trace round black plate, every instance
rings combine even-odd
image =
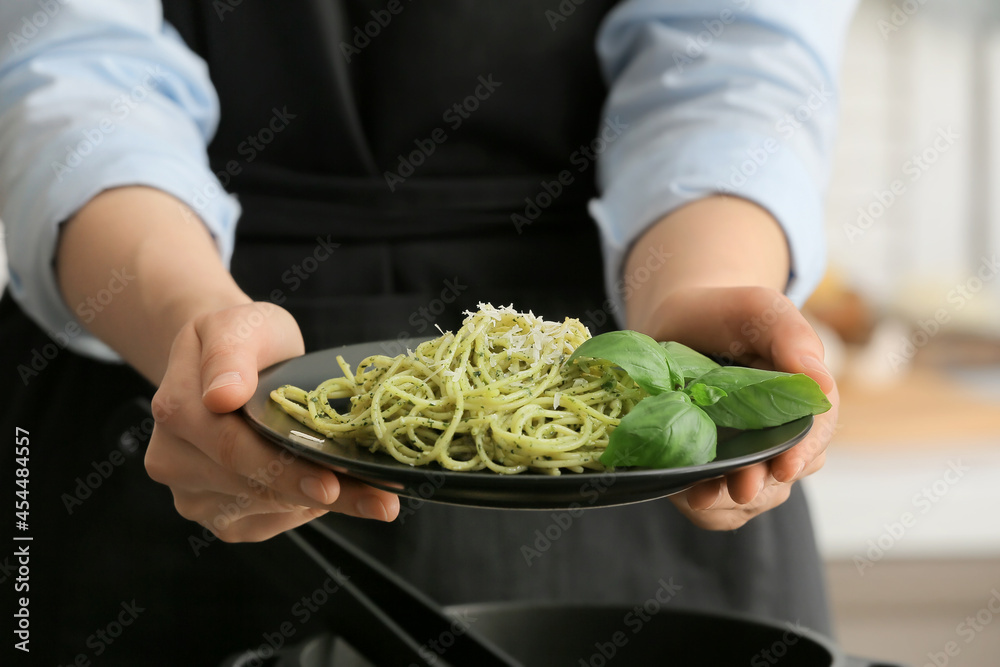
[[[268,397],[271,390],[287,383],[311,390],[327,379],[342,375],[335,356],[342,355],[353,368],[366,357],[375,354],[394,355],[421,342],[394,340],[351,345],[315,352],[277,364],[260,373],[257,391],[243,409],[244,416],[257,431],[280,446],[317,463],[408,498],[475,507],[518,509],[583,509],[632,503],[656,499],[679,492],[697,483],[773,457],[789,449],[803,438],[812,426],[812,416],[805,417],[781,426],[755,431],[721,430],[716,461],[700,466],[665,469],[619,469],[613,472],[564,473],[558,476],[529,473],[503,476],[489,471],[459,472],[445,470],[436,465],[416,467],[398,462],[385,453],[373,453],[354,444],[327,440],[290,417]]]

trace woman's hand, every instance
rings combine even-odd
[[[152,401],[156,424],[146,454],[146,468],[152,478],[171,487],[178,512],[228,541],[264,540],[329,511],[388,520],[395,518],[399,507],[397,497],[301,460],[261,439],[234,411],[243,405],[255,391],[259,369],[303,353],[302,336],[292,316],[274,304],[251,302],[229,275],[211,235],[193,211],[167,193],[144,187],[125,187],[102,192],[87,204],[64,227],[56,262],[62,296],[71,309],[107,287],[108,276],[118,270],[132,277],[85,326],[160,389]]]
[[[777,290],[761,287],[711,287],[707,288],[682,288],[673,292],[663,303],[657,327],[645,331],[661,340],[676,340],[701,351],[733,359],[738,364],[793,373],[804,373],[816,380],[832,404],[831,410],[815,417],[812,429],[800,443],[768,462],[753,465],[721,478],[703,482],[671,498],[675,505],[695,524],[706,529],[727,530],[738,528],[754,517],[785,502],[794,482],[820,469],[836,425],[839,401],[836,384],[823,363],[823,346],[816,334],[793,304]]]
[[[171,349],[166,372],[152,403],[156,423],[144,461],[151,478],[170,487],[179,514],[199,523],[227,542],[260,541],[300,525],[329,511],[385,521],[395,518],[400,508],[397,497],[293,456],[260,438],[239,415],[229,414],[243,405],[256,389],[259,370],[277,362],[303,353],[303,343],[297,324],[288,312],[271,303],[254,303],[232,307],[196,318],[180,329]]]
[[[655,223],[637,242],[628,256],[624,273],[627,326],[661,340],[676,340],[706,354],[717,354],[744,365],[808,375],[818,382],[833,406],[827,413],[816,416],[812,430],[802,442],[769,462],[748,467],[720,479],[706,481],[670,498],[695,525],[714,530],[736,529],[754,517],[786,501],[793,482],[821,468],[836,425],[839,399],[835,382],[823,363],[824,347],[810,325],[782,292],[789,277],[790,257],[782,227],[765,210],[748,201],[734,197],[714,196],[688,204]]]

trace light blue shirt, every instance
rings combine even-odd
[[[855,0],[800,1],[789,0],[625,0],[608,15],[598,35],[597,50],[610,89],[597,144],[600,197],[590,207],[602,234],[609,292],[615,312],[621,312],[622,262],[632,242],[654,221],[687,202],[722,191],[754,201],[774,215],[785,231],[794,261],[787,292],[800,305],[819,282],[824,264],[822,204],[836,122],[835,76],[843,39]],[[60,342],[86,355],[116,360],[113,351],[75,326],[77,306],[62,302],[52,266],[60,225],[102,190],[127,185],[144,185],[164,190],[194,208],[213,235],[224,262],[230,261],[240,209],[236,199],[223,191],[209,167],[206,150],[218,123],[219,103],[204,63],[163,19],[159,0],[2,0],[0,18],[0,218],[5,222],[11,292],[27,313]]]

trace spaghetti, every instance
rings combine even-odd
[[[478,312],[469,312],[457,334],[446,333],[396,357],[376,355],[365,358],[354,373],[341,356],[336,358],[344,376],[329,379],[310,392],[287,384],[271,392],[271,398],[299,422],[332,439],[348,439],[414,466],[436,463],[448,470],[467,471],[486,469],[511,475],[529,470],[548,474],[589,469],[604,470],[598,459],[608,444],[608,435],[635,404],[647,395],[623,371],[602,360],[585,360],[564,364],[571,353],[591,335],[579,320],[547,321],[527,313],[480,303]],[[350,408],[341,414],[330,402],[349,398]]]

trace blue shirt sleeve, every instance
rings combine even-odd
[[[102,190],[129,185],[143,185],[163,190],[191,206],[210,230],[226,263],[230,259],[239,206],[222,188],[208,166],[206,147],[218,123],[219,104],[205,65],[164,21],[159,0],[4,0],[0,7],[0,209],[5,226],[12,295],[26,312],[59,342],[90,356],[112,360],[118,357],[105,345],[76,326],[74,313],[84,305],[64,304],[52,269],[60,225]]]
[[[622,315],[623,263],[630,246],[649,225],[683,204],[717,193],[728,193],[754,202],[770,212],[783,227],[791,252],[792,266],[787,295],[800,306],[817,285],[824,271],[825,251],[822,211],[836,121],[835,71],[855,1],[799,2],[788,0],[628,0],[608,14],[598,34],[597,49],[610,90],[606,105],[603,149],[597,161],[600,198],[591,202],[591,212],[602,232],[608,289],[616,315]]]

